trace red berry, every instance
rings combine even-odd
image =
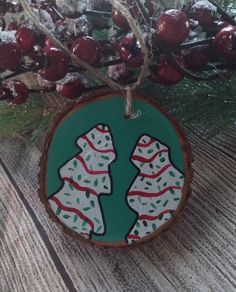
[[[230,26],[223,28],[216,36],[214,42],[214,47],[217,53],[221,56],[225,58],[226,60],[235,62],[236,60],[236,26]]]
[[[117,82],[119,82],[123,84],[127,83],[131,78],[133,74],[133,72],[124,64],[117,64],[108,67],[108,76],[112,79]]]
[[[47,36],[46,35],[43,42],[43,46],[46,47],[54,47],[54,42]]]
[[[16,21],[12,21],[11,24],[10,22],[7,28],[8,31],[13,31],[18,30],[19,26],[17,22]]]
[[[126,38],[122,40],[120,44],[119,51],[120,56],[123,61],[128,67],[135,68],[139,67],[143,65],[143,56],[140,50],[137,46],[136,43],[136,39],[133,37],[126,37]]]
[[[181,82],[184,77],[184,75],[176,70],[169,62],[166,58],[161,58],[163,59],[160,59],[158,64],[152,69],[151,80],[156,83],[171,86],[169,85],[174,85],[180,82]],[[182,63],[183,65],[183,59],[184,58],[180,57],[178,58],[178,62]]]
[[[157,21],[156,26],[158,34],[158,36],[166,45],[171,46],[175,46],[180,44],[184,41],[185,41],[188,36],[190,28],[189,27],[189,20],[186,14],[178,10],[173,9],[167,11],[163,14],[161,15]]]
[[[27,100],[28,94],[28,90],[24,83],[20,82],[22,81],[13,80],[9,80],[11,81],[6,81],[6,82],[2,84],[2,90],[5,94],[7,99],[6,101],[11,104],[18,105],[22,104]]]
[[[214,16],[212,10],[202,2],[201,4],[200,2],[193,5],[191,11],[192,11],[191,15],[192,14],[193,19],[198,21],[201,26],[205,26],[213,24],[214,20]]]
[[[63,96],[69,99],[75,99],[79,97],[83,92],[85,87],[80,77],[78,76],[76,76],[76,77],[72,75],[71,79],[69,74],[68,79],[67,81],[67,77],[65,78],[66,80],[62,80],[63,84],[58,83],[56,88],[59,93]]]
[[[21,58],[21,50],[17,43],[12,42],[10,43],[0,43],[0,67],[1,69],[10,70],[14,71],[18,66],[20,62]]]
[[[73,53],[75,55],[80,59],[85,62],[91,65],[94,65],[99,63],[101,59],[102,55],[101,54],[101,50],[100,46],[93,38],[86,36],[84,37],[80,37],[75,40],[72,45],[71,50]]]
[[[209,47],[198,47],[191,50],[190,53],[185,56],[186,66],[191,69],[196,70],[200,70],[204,68],[207,64],[209,59]]]
[[[129,24],[125,17],[121,14],[121,12],[116,9],[113,9],[112,14],[112,20],[114,24],[118,27],[122,29],[124,29],[124,30],[129,28]]]
[[[17,42],[24,53],[28,52],[32,50],[34,45],[36,44],[37,40],[37,35],[32,29],[24,27],[20,27],[17,32],[16,37]]]
[[[57,81],[63,78],[64,78],[68,71],[69,65],[69,61],[67,57],[60,49],[52,47],[48,47],[43,50],[45,56],[48,60],[48,66],[45,68],[39,70],[38,73],[45,79],[49,81]]]

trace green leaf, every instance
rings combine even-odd
[[[146,152],[149,154],[154,152],[154,150],[152,149],[150,149]]]
[[[106,177],[105,175],[102,179],[102,183],[104,183],[106,179]]]
[[[76,168],[77,168],[78,163],[77,160],[74,160],[73,163],[73,167]]]
[[[88,198],[90,197],[90,192],[88,191],[87,190],[85,194],[87,199]]]
[[[153,222],[152,227],[153,231],[155,231],[156,230],[156,226]]]
[[[78,216],[76,215],[74,215],[73,220],[74,224],[78,219]]]
[[[65,196],[71,196],[71,194],[69,193],[64,193]]]
[[[105,138],[108,142],[110,139],[110,137],[106,135]]]
[[[90,202],[90,205],[94,208],[95,207],[95,203],[92,199]]]
[[[76,201],[79,205],[80,203],[80,198],[78,198],[80,197],[76,198]]]
[[[72,190],[74,190],[74,186],[73,185],[69,183],[69,188]]]
[[[98,163],[99,168],[100,167],[103,167],[105,165],[102,163]]]
[[[91,135],[91,136],[94,141],[95,137],[94,133],[91,134]]]
[[[81,179],[81,175],[78,175],[77,178],[78,181],[82,180]]]

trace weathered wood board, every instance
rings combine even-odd
[[[171,229],[153,241],[137,248],[121,250],[114,250],[92,247],[72,239],[63,233],[57,225],[50,221],[37,195],[37,186],[38,163],[40,156],[40,151],[35,147],[25,145],[24,141],[17,139],[10,141],[1,141],[0,146],[1,167],[0,172],[0,205],[1,221],[0,254],[1,258],[0,265],[1,274],[0,281],[0,291],[27,291],[32,284],[36,291],[65,291],[178,291],[236,291],[236,285],[236,156],[235,145],[236,127],[233,126],[206,143],[189,132],[188,134],[193,150],[195,162],[193,166],[195,173],[193,184],[193,192],[181,217]]]

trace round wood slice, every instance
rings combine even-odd
[[[75,238],[82,239],[97,245],[115,247],[132,246],[152,239],[170,226],[184,207],[189,194],[192,175],[191,163],[192,159],[190,148],[183,133],[178,124],[163,111],[156,101],[151,98],[136,95],[133,104],[134,110],[139,111],[140,117],[133,119],[124,118],[124,98],[118,91],[109,93],[90,96],[83,101],[72,105],[61,114],[56,117],[46,139],[40,166],[40,197],[51,217],[62,226],[65,231]]]

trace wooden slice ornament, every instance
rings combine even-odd
[[[51,217],[62,225],[64,230],[75,238],[82,239],[97,245],[116,247],[132,246],[152,239],[170,226],[185,205],[190,191],[190,184],[192,175],[191,166],[192,161],[190,148],[183,133],[178,124],[163,111],[155,100],[147,97],[136,95],[133,104],[134,108],[140,111],[141,115],[134,119],[128,119],[124,117],[124,97],[118,92],[110,92],[93,97],[89,97],[84,101],[72,105],[56,118],[46,139],[45,146],[40,166],[40,197]]]

